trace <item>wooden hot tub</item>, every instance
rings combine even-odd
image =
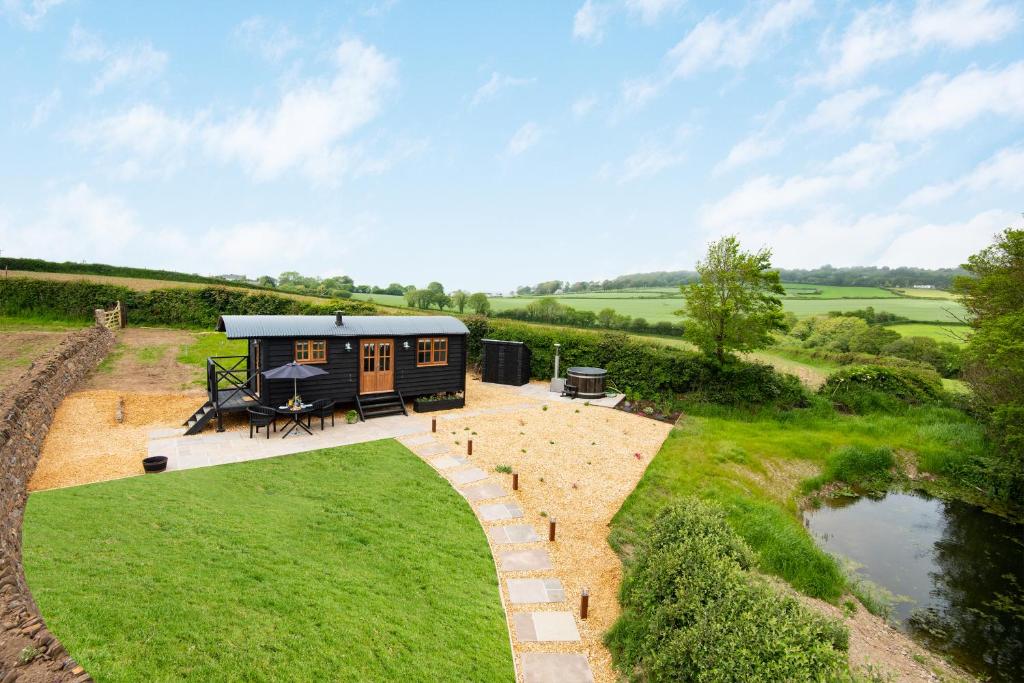
[[[604,398],[605,392],[606,370],[592,367],[572,367],[568,369],[566,383],[576,387],[576,394],[577,398],[592,399]]]

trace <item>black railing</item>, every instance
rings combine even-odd
[[[257,374],[249,375],[249,357],[244,356],[227,356],[209,357],[207,367],[207,379],[209,400],[217,407],[239,396],[246,396],[255,400],[259,400],[254,391],[250,388]]]

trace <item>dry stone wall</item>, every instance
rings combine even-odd
[[[59,641],[48,631],[26,583],[22,563],[22,523],[27,495],[26,487],[36,467],[44,439],[57,407],[74,386],[104,358],[114,344],[114,334],[104,326],[71,333],[58,347],[34,363],[20,380],[0,396],[0,683],[73,682],[82,683],[93,680],[68,654]]]

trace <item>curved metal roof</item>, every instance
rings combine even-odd
[[[468,334],[468,329],[459,319],[449,316],[344,316],[342,325],[338,326],[334,315],[223,315],[218,322],[216,330],[226,332],[228,339],[275,337],[358,337],[424,335],[457,335]]]

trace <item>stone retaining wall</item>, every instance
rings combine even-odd
[[[0,683],[34,683],[38,681],[73,681],[77,683],[93,680],[70,657],[59,641],[48,631],[26,583],[22,565],[22,520],[27,497],[26,487],[37,465],[43,442],[57,407],[74,386],[104,358],[114,344],[114,336],[108,328],[96,327],[71,333],[58,347],[34,363],[22,378],[0,396]]]

